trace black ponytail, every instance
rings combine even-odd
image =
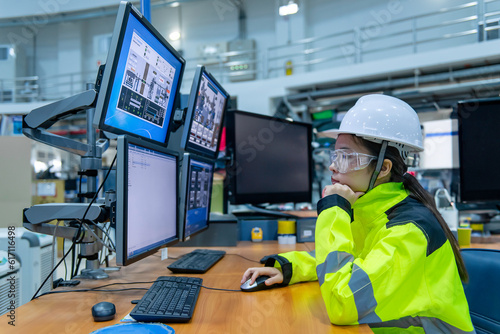
[[[407,167],[397,148],[393,147],[388,147],[384,159],[388,159],[392,162],[392,166],[390,182],[402,182],[405,189],[408,190],[411,196],[419,201],[423,204],[431,211],[438,221],[446,237],[450,242],[455,258],[461,280],[464,284],[468,282],[468,274],[460,252],[460,248],[456,239],[452,233],[444,219],[439,212],[433,198],[429,192],[425,190],[416,178],[407,172]],[[371,155],[378,155],[381,145],[373,142],[367,141],[358,137],[354,137],[365,147],[369,150]]]
[[[415,177],[410,174],[406,173],[403,176],[403,186],[409,191],[411,195],[422,203],[432,212],[439,222],[444,232],[452,247],[458,269],[462,282],[467,283],[468,281],[468,274],[460,252],[460,248],[456,239],[452,233],[444,219],[437,209],[434,199],[421,185]]]

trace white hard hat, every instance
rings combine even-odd
[[[397,147],[403,157],[405,157],[409,151],[423,151],[423,146],[422,133],[418,117],[414,109],[405,102],[394,97],[380,94],[369,94],[361,97],[351,109],[345,115],[338,130],[328,130],[321,133],[325,136],[335,138],[340,134],[352,134],[360,137],[366,140],[378,143],[383,141],[387,141],[389,146]]]

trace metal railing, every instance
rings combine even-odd
[[[40,91],[40,95],[45,100],[56,100],[71,96],[86,90],[86,83],[95,83],[97,75],[97,69],[96,71],[74,72],[44,77],[39,79]]]
[[[0,102],[27,102],[38,101],[40,92],[39,79],[37,76],[32,76],[30,77],[20,77],[9,79],[0,79]]]
[[[466,3],[434,12],[400,19],[388,15],[386,22],[379,18],[375,19],[363,26],[358,26],[321,37],[309,38],[283,45],[272,47],[267,50],[267,72],[265,77],[275,77],[284,75],[287,62],[292,62],[294,70],[306,72],[334,66],[338,66],[415,53],[490,40],[498,38],[500,26],[500,0],[480,0]]]
[[[411,54],[461,45],[478,43],[499,38],[500,22],[500,0],[481,0],[464,3],[453,7],[441,9],[435,12],[404,18],[399,18],[389,15],[384,22],[379,17],[362,26],[358,26],[328,35],[304,39],[283,45],[274,46],[262,51],[255,50],[226,52],[215,55],[209,60],[204,58],[188,58],[182,85],[190,85],[197,64],[205,64],[206,68],[216,77],[219,82],[224,83],[284,76],[286,70],[293,66],[294,73],[315,71],[333,67],[366,62],[373,60]],[[40,78],[32,77],[9,79],[0,79],[0,102],[21,102],[37,100],[54,100],[72,95],[84,90],[86,83],[94,81],[98,70],[80,73],[72,73]],[[181,91],[188,91],[190,87],[183,86]]]

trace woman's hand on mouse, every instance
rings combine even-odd
[[[354,192],[349,186],[338,183],[336,183],[332,185],[327,185],[323,190],[322,197],[326,197],[327,196],[336,194],[344,198],[349,201],[352,206],[360,196],[364,194],[364,192]]]
[[[275,284],[279,284],[283,282],[283,276],[282,272],[278,269],[273,267],[253,267],[255,268],[250,268],[246,270],[242,278],[241,283],[242,284],[249,279],[251,279],[250,284],[253,284],[257,278],[257,277],[266,275],[271,277],[265,281],[265,284],[269,286]]]

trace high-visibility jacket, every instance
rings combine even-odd
[[[318,280],[322,296],[331,322],[338,325],[369,324],[374,332],[391,333],[475,333],[471,320],[467,302],[456,264],[452,248],[436,218],[422,203],[410,196],[401,183],[384,183],[376,187],[358,199],[352,207],[348,201],[339,195],[327,196],[318,202],[318,215],[315,234],[315,252],[297,251],[271,256],[265,265],[281,268],[284,276],[283,285],[306,281]]]

